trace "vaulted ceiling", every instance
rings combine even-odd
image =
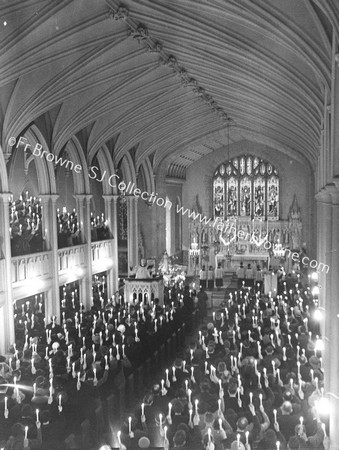
[[[3,148],[6,152],[9,137],[18,135],[34,122],[41,128],[52,151],[60,151],[73,135],[77,135],[87,153],[93,154],[106,142],[116,165],[127,152],[132,152],[137,166],[149,155],[155,172],[161,163],[184,169],[200,158],[232,142],[248,139],[268,144],[273,148],[306,160],[314,167],[319,151],[319,141],[326,93],[331,89],[332,33],[339,30],[339,8],[337,0],[125,0],[123,5],[111,0],[6,0],[0,5],[0,96]]]

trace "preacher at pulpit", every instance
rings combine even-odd
[[[137,268],[135,276],[136,279],[145,279],[152,278],[152,277],[147,267],[146,266],[146,261],[145,259],[141,259],[140,266]]]

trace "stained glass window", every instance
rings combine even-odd
[[[271,163],[256,156],[246,154],[225,162],[219,166],[215,173],[213,184],[213,198],[214,216],[224,218],[241,216],[251,218],[260,218],[264,220],[279,220],[279,176],[277,171]]]
[[[219,175],[214,181],[214,190],[213,194],[214,202],[214,217],[217,217],[224,218],[225,214],[224,215],[225,195],[225,187],[223,177],[222,179]],[[224,171],[223,169],[223,173],[225,173]]]

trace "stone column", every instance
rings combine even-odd
[[[102,195],[105,203],[105,216],[108,222],[108,225],[113,236],[112,241],[112,266],[107,272],[107,294],[109,299],[118,288],[118,246],[117,223],[117,205],[118,195]]]
[[[127,205],[127,230],[128,240],[127,244],[128,248],[128,273],[130,273],[130,267],[133,267],[139,264],[138,255],[138,231],[137,208],[137,198],[133,195],[126,195]]]
[[[90,208],[90,201],[93,195],[89,194],[77,194],[73,196],[76,199],[78,216],[80,227],[81,237],[81,241],[84,246],[85,268],[85,273],[80,282],[80,300],[83,304],[86,310],[90,309],[92,305],[92,261],[91,238]]]
[[[325,367],[325,392],[330,392],[329,397],[331,403],[330,418],[330,428],[331,450],[339,450],[339,378],[338,374],[339,362],[339,351],[338,347],[339,337],[339,301],[339,229],[339,190],[338,186],[333,185],[330,192],[332,203],[332,216],[327,219],[331,221],[331,234],[332,240],[331,251],[329,260],[330,264],[329,280],[331,285],[329,300],[326,304],[325,319],[325,329],[326,333],[325,346],[325,352],[329,353],[328,363],[329,367]]]
[[[58,272],[59,264],[57,235],[58,235],[57,225],[56,202],[58,195],[54,194],[41,194],[39,196],[43,208],[42,215],[42,232],[45,237],[45,248],[52,251],[51,258],[51,268],[52,288],[46,292],[45,305],[45,316],[48,324],[52,316],[56,316],[58,322],[60,322],[60,309],[59,286],[59,270]]]
[[[11,252],[9,226],[9,201],[10,193],[0,193],[0,235],[3,239],[0,243],[0,264],[3,264],[3,271],[2,276],[4,277],[1,281],[2,287],[5,287],[3,295],[0,295],[0,354],[5,354],[7,351],[9,346],[15,342],[15,334],[13,308],[12,284],[11,273]],[[5,260],[1,260],[3,256]]]

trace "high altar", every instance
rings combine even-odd
[[[129,278],[125,279],[124,294],[124,298],[131,304],[135,298],[140,299],[143,303],[148,303],[156,298],[160,299],[159,300],[159,305],[163,307],[164,301],[164,286],[163,277],[159,277],[155,278],[143,279]]]
[[[217,267],[219,262],[223,269],[232,271],[239,267],[240,263],[263,266],[275,268],[280,265],[284,265],[286,272],[291,272],[291,262],[288,258],[285,260],[284,252],[274,250],[283,248],[297,251],[301,250],[301,239],[302,225],[300,217],[300,209],[297,202],[296,195],[294,197],[287,220],[261,220],[248,217],[238,217],[227,220],[210,221],[207,225],[197,220],[189,220],[190,249],[188,259],[188,274],[197,275],[202,266],[210,266]]]

